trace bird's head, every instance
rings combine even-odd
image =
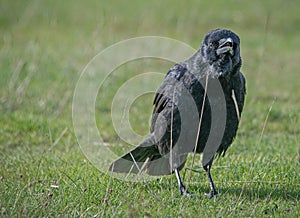
[[[230,30],[222,29],[218,29],[210,32],[206,34],[202,43],[200,51],[205,62],[212,66],[211,75],[214,77],[223,77],[228,80],[233,75],[238,72],[241,66],[242,61],[240,55],[240,40],[238,36]]]

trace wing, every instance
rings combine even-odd
[[[201,108],[203,98],[204,90],[199,82],[194,75],[189,72],[183,63],[177,64],[169,70],[161,86],[156,93],[153,104],[154,104],[150,131],[154,135],[159,151],[161,155],[167,154],[170,150],[170,143],[173,147],[177,142],[181,145],[176,149],[182,149],[177,153],[180,154],[190,152],[194,149],[196,132],[199,120],[199,111]]]
[[[185,67],[180,64],[176,64],[169,70],[162,84],[155,94],[155,97],[153,103],[154,107],[153,110],[151,123],[150,132],[154,132],[155,128],[155,124],[158,116],[159,114],[163,114],[168,117],[168,112],[170,115],[173,109],[173,113],[176,106],[176,100],[173,101],[174,97],[173,96],[174,90],[176,86],[176,83],[178,83],[187,71]]]
[[[177,90],[176,87],[179,83],[178,83],[182,78],[187,71],[185,67],[180,64],[176,64],[169,70],[162,84],[156,93],[153,104],[154,106],[152,116],[150,131],[154,135],[159,151],[161,155],[167,154],[170,150],[170,144],[171,138],[170,133],[172,130],[172,135],[173,145],[177,141],[180,131],[181,124],[180,115],[177,106],[179,100],[177,95],[180,95],[180,91]],[[173,117],[173,121],[171,121]]]
[[[233,78],[233,84],[234,82],[233,88],[236,96],[235,96],[237,101],[239,112],[239,114],[241,114],[243,110],[245,98],[246,92],[246,81],[244,75],[240,72],[235,76]]]
[[[156,93],[153,104],[154,106],[153,114],[158,113],[160,113],[167,105],[171,103],[172,99],[169,97],[172,95],[174,88],[175,84],[181,79],[187,70],[185,67],[179,64],[177,64],[171,68],[168,72],[162,84]]]

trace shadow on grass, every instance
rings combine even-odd
[[[264,200],[268,201],[275,200],[287,200],[296,201],[300,203],[300,192],[299,185],[287,184],[285,183],[271,184],[263,182],[246,182],[242,183],[238,182],[233,184],[235,185],[230,185],[230,187],[225,187],[221,183],[216,184],[219,195],[224,198],[228,198],[232,196],[236,198],[241,198],[251,200]],[[209,191],[209,184],[205,185],[202,183],[198,185],[196,184],[191,184],[188,189],[193,193],[199,195],[203,194]]]

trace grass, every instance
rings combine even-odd
[[[125,3],[116,1],[91,1],[84,3],[77,1],[2,1],[0,3],[0,137],[0,217],[81,216],[112,217],[204,217],[300,217],[300,162],[299,129],[300,90],[298,81],[300,32],[299,1],[183,1],[146,2],[134,0]],[[212,173],[220,194],[220,200],[208,199],[203,194],[209,189],[206,176],[201,167],[191,174],[190,191],[197,195],[192,199],[181,197],[177,192],[176,181],[174,176],[154,178],[150,181],[133,183],[117,180],[101,172],[89,162],[79,148],[73,130],[71,112],[73,92],[81,71],[91,58],[106,47],[121,40],[137,36],[150,35],[165,36],[181,40],[198,49],[203,36],[207,31],[219,27],[231,28],[240,35],[242,45],[243,71],[247,79],[248,94],[240,128],[236,139],[226,156],[215,161]],[[97,124],[106,141],[121,144],[110,121],[110,105],[113,95],[125,81],[140,70],[166,72],[172,63],[151,62],[147,63],[131,63],[118,69],[107,81],[109,88],[100,92],[106,101],[97,104]],[[132,105],[130,120],[135,131],[141,134],[147,133],[152,99],[152,95],[146,95]],[[146,111],[142,116],[138,111]],[[189,178],[187,170],[184,178]],[[143,105],[142,101],[150,102]]]

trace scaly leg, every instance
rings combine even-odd
[[[212,177],[210,171],[212,165],[212,161],[211,160],[208,164],[203,167],[206,172],[207,172],[209,184],[210,184],[210,192],[205,194],[208,198],[217,197],[218,197],[218,193],[213,182]]]
[[[179,169],[177,168],[173,171],[175,171],[175,175],[178,183],[178,187],[180,194],[188,195],[189,196],[191,195],[187,190],[182,181],[179,173]]]

